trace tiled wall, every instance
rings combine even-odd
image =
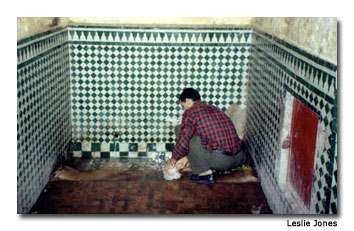
[[[158,152],[171,152],[175,142],[174,127],[175,123],[167,122],[171,119],[180,119],[183,112],[178,100],[179,95],[185,87],[193,87],[200,91],[203,100],[218,106],[225,111],[232,103],[245,104],[247,80],[251,40],[251,30],[246,28],[204,29],[192,28],[131,28],[70,26],[69,32],[70,61],[72,84],[71,91],[73,139],[74,156],[83,157],[141,157],[154,155]],[[116,131],[121,134],[116,140],[114,135]]]
[[[55,30],[40,34],[18,42],[17,49],[17,199],[17,209],[18,213],[27,213],[36,201],[42,190],[47,183],[54,164],[60,154],[64,154],[70,146],[71,135],[70,94],[68,38],[67,29],[60,28]]]
[[[280,133],[285,93],[289,92],[320,116],[321,126],[327,135],[324,139],[324,149],[316,153],[310,213],[337,213],[336,161],[337,109],[337,99],[336,66],[313,56],[302,50],[270,35],[254,31],[252,38],[252,61],[250,67],[248,87],[246,142],[260,175],[263,189],[274,212],[279,213],[292,213],[290,203],[286,198],[278,183],[276,174],[280,156]]]

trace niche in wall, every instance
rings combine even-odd
[[[308,209],[310,207],[314,165],[316,145],[317,131],[319,118],[317,114],[316,114],[303,103],[294,98],[293,107],[290,140],[290,156],[289,161],[288,182],[290,185],[299,196],[301,200]]]
[[[281,135],[281,152],[279,162],[278,181],[280,186],[289,200],[294,213],[309,213],[311,209],[311,202],[313,199],[314,170],[315,166],[316,154],[317,153],[324,148],[322,140],[325,132],[320,123],[320,116],[311,108],[307,104],[296,98],[287,91],[285,99],[285,104],[284,117]]]

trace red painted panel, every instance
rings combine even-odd
[[[318,122],[319,119],[317,114],[316,114],[297,99],[294,99],[292,118],[291,131],[290,157],[289,168],[289,181],[298,194],[303,200],[304,204],[308,207],[310,206],[313,175],[314,164],[316,143]]]

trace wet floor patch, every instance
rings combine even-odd
[[[147,214],[267,214],[272,213],[268,205],[255,173],[250,167],[245,166],[234,170],[229,175],[216,177],[216,183],[208,185],[191,182],[188,178],[189,171],[182,172],[182,176],[179,180],[165,181],[162,172],[163,160],[159,161],[149,159],[141,160],[126,159],[122,160],[116,159],[110,160],[90,159],[84,160],[78,159],[73,162],[72,169],[81,173],[110,172],[114,174],[98,178],[91,176],[85,179],[70,180],[54,178],[55,172],[30,213],[49,214]]]

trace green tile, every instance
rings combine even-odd
[[[111,152],[118,151],[119,151],[119,143],[111,143],[110,146],[110,150]]]
[[[133,152],[137,152],[138,148],[138,144],[136,143],[133,143],[129,144],[129,151]]]
[[[92,157],[91,152],[87,152],[86,151],[82,152],[82,157],[83,159],[87,159]]]
[[[129,152],[120,152],[119,155],[121,157],[128,157]]]
[[[166,143],[166,151],[173,151],[175,145],[173,144],[175,143]]]
[[[110,158],[110,152],[101,152],[101,158]]]
[[[147,157],[147,153],[145,152],[139,152],[138,155],[138,157]]]
[[[74,142],[72,143],[73,147],[73,151],[81,151],[82,147],[81,149],[81,143],[77,142]]]
[[[91,151],[96,152],[102,151],[101,150],[101,146],[100,148],[101,144],[99,143],[92,143],[91,146]]]
[[[148,143],[147,146],[147,150],[150,151],[156,151],[156,144],[150,143]]]

